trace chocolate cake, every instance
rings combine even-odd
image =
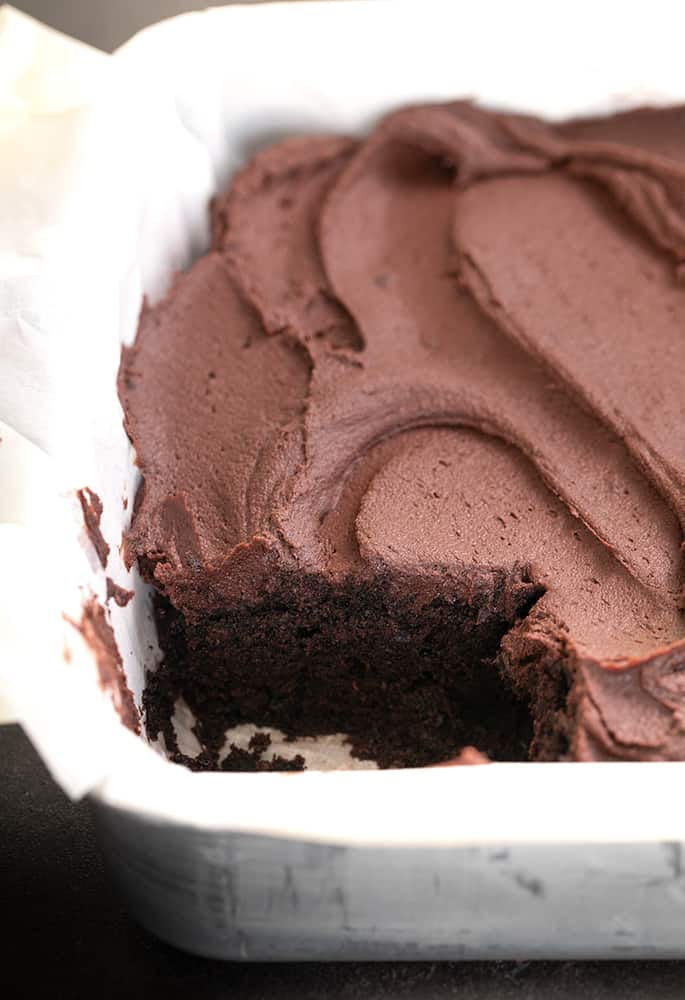
[[[345,733],[355,754],[389,767],[456,761],[465,746],[492,760],[685,760],[685,633],[681,545],[685,484],[685,108],[640,109],[610,117],[551,124],[529,117],[491,113],[464,102],[404,108],[384,118],[364,141],[334,137],[291,138],[259,153],[211,206],[213,245],[153,308],[145,305],[135,345],[123,353],[119,391],[143,479],[127,538],[128,553],[157,592],[157,616],[164,661],[146,684],[147,728],[181,761],[170,717],[179,698],[195,716],[201,766],[221,766],[226,730],[245,722],[293,736]]]

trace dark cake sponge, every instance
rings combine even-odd
[[[685,480],[685,289],[677,280],[685,254],[685,111],[645,110],[558,126],[460,104],[405,108],[383,119],[364,143],[330,137],[288,140],[258,155],[213,205],[213,249],[175,282],[163,302],[143,311],[136,344],[123,355],[119,392],[143,476],[127,541],[128,552],[160,594],[158,618],[165,662],[147,684],[147,730],[174,739],[170,716],[179,697],[194,711],[205,766],[219,765],[226,728],[244,721],[278,728],[292,736],[345,732],[356,753],[389,765],[436,763],[472,745],[492,759],[685,759],[685,668],[681,549]]]

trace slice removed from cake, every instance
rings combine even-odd
[[[287,140],[257,155],[213,206],[213,249],[175,281],[164,301],[143,310],[137,341],[122,357],[119,390],[143,477],[127,539],[128,553],[158,592],[157,617],[165,662],[147,679],[147,728],[181,761],[172,720],[179,699],[191,710],[202,753],[193,766],[220,766],[227,730],[245,723],[276,729],[292,737],[345,733],[355,754],[389,767],[452,761],[468,745],[494,760],[685,759],[685,649],[682,604],[681,520],[685,495],[685,288],[675,280],[685,245],[685,148],[682,110],[643,112],[555,128],[528,118],[492,114],[462,103],[402,109],[383,120],[364,143],[332,137]]]

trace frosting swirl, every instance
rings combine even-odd
[[[145,307],[136,344],[124,353],[119,389],[144,479],[128,539],[130,556],[190,621],[230,604],[256,601],[283,572],[309,574],[330,581],[403,579],[425,603],[451,585],[464,594],[495,574],[514,594],[534,583],[537,599],[524,610],[516,601],[499,653],[504,674],[533,700],[548,699],[544,683],[562,667],[569,681],[570,754],[578,759],[682,759],[685,755],[685,631],[682,613],[682,529],[685,507],[685,109],[640,109],[609,118],[556,124],[454,104],[405,108],[383,119],[365,141],[323,136],[288,140],[257,155],[212,207],[213,246],[154,308]],[[542,714],[532,753],[546,756]]]

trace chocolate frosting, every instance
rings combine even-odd
[[[101,688],[109,694],[113,705],[123,724],[136,734],[140,734],[140,716],[132,692],[128,686],[122,660],[113,630],[104,609],[95,597],[90,597],[84,602],[80,624],[72,623],[78,628],[93,654],[97,669]]]
[[[119,390],[143,477],[127,542],[130,557],[190,621],[236,601],[256,602],[283,569],[338,580],[387,576],[410,581],[423,602],[452,585],[464,593],[498,569],[514,587],[532,579],[545,592],[503,638],[500,655],[511,682],[534,692],[560,662],[570,677],[571,755],[577,759],[685,759],[685,660],[681,547],[685,492],[685,109],[641,109],[613,117],[551,125],[532,118],[487,112],[467,103],[406,108],[385,117],[364,142],[328,137],[287,140],[257,155],[212,207],[213,249],[175,282],[163,302],[144,309],[136,342],[123,356]]]
[[[103,569],[107,566],[110,548],[103,535],[100,526],[103,509],[103,505],[99,495],[86,486],[85,488],[78,490],[76,494],[82,510],[86,531]]]

